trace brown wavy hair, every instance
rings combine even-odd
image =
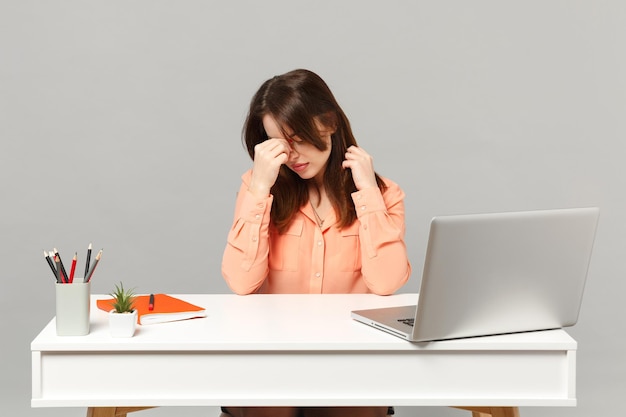
[[[326,83],[316,73],[303,69],[298,69],[274,77],[264,82],[251,100],[249,111],[243,129],[242,138],[250,157],[254,160],[254,146],[268,139],[262,120],[265,115],[271,116],[283,130],[284,135],[287,127],[302,140],[311,144],[321,151],[326,150],[328,145],[324,142],[316,125],[315,120],[335,130],[331,135],[331,152],[325,170],[323,180],[325,189],[338,218],[340,228],[351,225],[357,217],[351,194],[357,190],[350,171],[341,167],[348,147],[357,145],[348,120]],[[271,189],[274,198],[271,213],[271,220],[281,233],[285,230],[299,209],[309,201],[309,180],[304,180],[284,165],[280,169],[277,180]],[[376,182],[383,193],[387,186],[376,173]]]

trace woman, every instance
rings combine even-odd
[[[324,81],[312,71],[299,69],[273,78],[265,82],[253,97],[243,131],[243,138],[253,163],[252,169],[244,174],[237,199],[234,220],[223,257],[222,273],[231,289],[238,294],[263,293],[371,293],[386,295],[394,293],[409,279],[410,271],[404,240],[404,194],[397,184],[376,174],[371,156],[357,145],[347,118]],[[248,408],[228,407],[227,412],[234,416],[383,416],[388,412],[386,407],[320,408]]]

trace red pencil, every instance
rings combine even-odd
[[[76,252],[72,260],[71,267],[70,275],[69,279],[69,283],[72,283],[74,278],[75,271],[77,262],[77,254]]]

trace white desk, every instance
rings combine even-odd
[[[139,326],[134,338],[116,339],[109,337],[107,314],[95,307],[96,296],[92,296],[90,335],[57,337],[54,318],[32,342],[32,407],[88,407],[88,416],[115,416],[146,407],[163,406],[354,406],[358,405],[397,406],[455,406],[472,410],[474,415],[517,416],[519,406],[572,406],[576,404],[575,391],[576,343],[565,331],[559,330],[416,344],[410,343],[352,320],[349,313],[353,309],[412,304],[416,299],[416,294],[403,294],[386,297],[360,294],[342,295],[258,295],[242,296],[222,294],[218,295],[177,295],[206,309],[209,317],[178,322]]]

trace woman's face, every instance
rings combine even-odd
[[[298,136],[291,134],[292,130],[287,127],[283,130],[270,115],[263,116],[263,125],[266,133],[269,138],[281,138],[286,140],[290,144],[291,150],[288,160],[285,164],[287,167],[304,179],[314,179],[321,184],[324,173],[331,151],[332,142],[331,137],[334,130],[328,128],[323,125],[316,119],[315,122],[323,141],[327,143],[327,150],[320,150],[310,143],[302,141]],[[284,137],[286,133],[289,137]]]

